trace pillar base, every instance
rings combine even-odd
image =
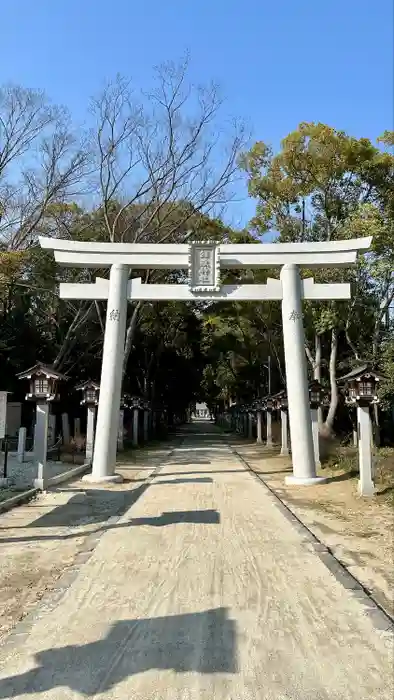
[[[285,477],[285,483],[288,485],[313,485],[321,483],[326,483],[329,479],[326,477],[321,477],[317,476],[313,477],[297,477],[293,475],[289,475]]]
[[[359,479],[358,484],[358,493],[360,496],[371,497],[375,496],[376,494],[374,483],[372,482],[366,484],[361,482]]]
[[[270,449],[274,448],[274,445],[272,441],[267,442],[269,441],[266,442],[266,447]]]
[[[281,449],[280,454],[280,456],[289,456],[290,452],[289,453],[289,449],[285,448],[286,449]]]
[[[123,476],[119,474],[116,474],[104,476],[97,476],[91,473],[83,476],[82,480],[88,483],[119,483],[123,482]]]
[[[47,488],[47,482],[45,479],[39,478],[35,478],[33,481],[33,487],[38,489],[42,491],[45,491]]]

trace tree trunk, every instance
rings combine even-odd
[[[338,391],[336,379],[336,364],[338,348],[338,344],[337,329],[333,328],[331,332],[331,349],[329,363],[329,373],[331,393],[331,400],[329,410],[324,425],[327,431],[331,435],[333,435],[333,428],[335,416],[338,404]]]
[[[315,333],[315,351],[314,366],[313,370],[314,374],[314,379],[321,383],[322,373],[321,369],[322,355],[322,351],[321,336]],[[322,408],[320,405],[317,410],[319,430],[323,423],[323,413]]]
[[[123,381],[126,371],[129,357],[135,333],[137,325],[138,317],[139,312],[141,307],[141,300],[135,305],[130,319],[128,325],[126,333],[124,352],[123,360],[122,375],[122,379]]]

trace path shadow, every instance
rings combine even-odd
[[[326,483],[331,483],[347,481],[356,478],[358,475],[358,471],[354,470],[351,470],[351,471],[343,473],[343,474],[331,476],[332,477],[326,477]],[[323,470],[324,472],[324,467]]]
[[[83,524],[105,522],[109,517],[122,515],[143,495],[149,486],[149,482],[144,482],[132,490],[116,491],[111,491],[103,489],[89,489],[80,492],[71,497],[68,502],[56,508],[33,521],[25,527],[31,528],[52,527],[77,527]]]
[[[238,673],[235,620],[229,619],[226,607],[201,612],[163,617],[116,621],[105,638],[80,646],[74,645],[42,651],[35,655],[34,660],[37,667],[20,675],[12,676],[0,680],[0,698],[14,698],[29,694],[42,694],[57,688],[65,687],[76,693],[91,697],[110,690],[129,677],[152,670],[172,670],[178,673],[196,672],[202,674],[225,673]]]
[[[195,511],[181,511],[165,512],[161,515],[156,517],[148,517],[132,518],[126,522],[131,526],[140,526],[147,525],[155,527],[186,523],[205,524],[220,524],[220,513],[216,510],[197,510]]]
[[[182,475],[197,474],[222,474],[243,473],[247,474],[249,472],[245,467],[241,469],[231,469],[213,470],[195,471],[193,470],[181,472],[160,472],[156,477],[165,477]]]
[[[168,485],[177,484],[200,483],[213,483],[213,479],[209,477],[197,477],[195,478],[175,478],[171,480],[167,479],[153,481],[152,484],[154,486],[163,485],[161,484]],[[161,474],[158,474],[156,479],[160,479]]]

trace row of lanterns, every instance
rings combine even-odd
[[[339,380],[342,384],[344,389],[345,401],[351,405],[360,405],[365,406],[379,402],[377,392],[378,384],[382,377],[376,372],[369,370],[367,366],[352,371]],[[243,413],[254,413],[262,411],[287,410],[288,406],[287,391],[284,389],[274,395],[255,400],[250,404],[235,404],[228,410]],[[329,396],[318,381],[315,380],[309,384],[309,400],[311,409],[315,409],[321,406],[328,406],[330,402]]]
[[[26,400],[45,402],[51,402],[58,399],[58,385],[59,381],[68,381],[69,377],[39,362],[37,365],[17,375],[20,380],[26,379],[30,382],[29,391],[26,395]],[[88,406],[97,406],[99,401],[100,385],[92,380],[88,380],[77,386],[75,390],[82,391],[82,396],[81,405]],[[124,394],[122,398],[122,403],[121,408],[149,410],[150,406],[149,402],[138,397]]]

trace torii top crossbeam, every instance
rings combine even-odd
[[[357,253],[370,248],[372,237],[366,237],[357,239],[323,242],[295,243],[279,243],[219,244],[220,256],[220,266],[224,268],[266,268],[283,266],[290,263],[309,268],[349,266],[356,262]],[[54,251],[55,259],[59,264],[72,267],[97,268],[109,267],[114,264],[123,264],[135,269],[188,269],[190,249],[189,243],[181,244],[109,243],[61,240],[54,238],[40,237],[39,241],[42,248]]]

